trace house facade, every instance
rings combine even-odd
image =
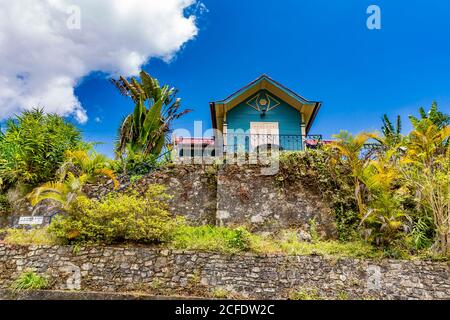
[[[224,153],[244,153],[259,152],[266,149],[275,149],[287,151],[297,151],[316,146],[321,140],[321,135],[310,135],[310,129],[321,106],[321,102],[308,100],[266,75],[262,75],[256,79],[224,99],[210,103],[212,125],[215,130],[214,142],[216,149],[215,154]],[[174,140],[180,151],[178,155],[182,156],[198,154],[206,146],[211,146],[211,139],[183,138],[178,137]]]

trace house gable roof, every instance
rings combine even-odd
[[[227,97],[225,99],[210,103],[210,106],[213,128],[221,130],[223,129],[223,123],[226,118],[226,112],[227,112],[239,104],[252,96],[261,90],[266,90],[279,97],[291,106],[304,114],[305,118],[307,135],[322,102],[308,100],[300,95],[289,89],[268,76],[264,74]]]

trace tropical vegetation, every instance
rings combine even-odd
[[[69,208],[71,204],[79,195],[83,194],[83,187],[89,182],[93,182],[98,177],[102,176],[110,178],[117,189],[119,183],[111,167],[110,161],[104,156],[95,152],[89,152],[82,150],[70,151],[69,149],[66,153],[66,160],[62,164],[58,171],[59,175],[59,180],[48,182],[34,189],[28,196],[31,204],[35,205],[46,199],[51,199],[60,203],[63,208]]]
[[[449,245],[450,227],[450,150],[449,146],[450,134],[450,117],[439,110],[435,102],[428,112],[420,108],[420,118],[409,116],[413,130],[404,136],[401,132],[401,120],[398,116],[394,125],[386,115],[382,118],[381,133],[373,132],[364,132],[354,135],[344,131],[334,137],[334,141],[320,149],[304,152],[286,153],[281,155],[278,179],[282,184],[300,182],[316,188],[329,200],[334,210],[339,240],[344,242],[362,240],[391,254],[394,257],[405,254],[420,254],[428,251],[434,254],[448,255],[450,251]]]
[[[66,209],[75,197],[83,193],[83,186],[101,176],[109,177],[117,187],[116,173],[126,172],[131,176],[140,176],[171,159],[168,152],[161,158],[162,150],[170,150],[170,133],[172,122],[191,110],[181,110],[181,99],[177,98],[177,90],[166,85],[160,86],[158,80],[141,71],[140,79],[133,78],[129,81],[123,77],[112,81],[121,93],[131,98],[135,104],[134,111],[126,117],[120,127],[116,152],[118,161],[113,161],[92,151],[92,145],[82,141],[82,134],[76,127],[59,115],[46,113],[41,109],[32,109],[6,120],[4,129],[0,128],[0,215],[7,214],[11,208],[11,203],[15,203],[29,193],[28,198],[34,205],[45,199],[52,199],[61,203]]]
[[[380,245],[386,246],[399,241],[412,240],[416,248],[423,248],[432,243],[432,250],[447,255],[450,251],[450,151],[449,147],[450,131],[450,117],[439,111],[435,102],[428,113],[420,109],[421,118],[410,117],[413,129],[406,137],[399,133],[400,120],[397,121],[397,129],[394,130],[388,119],[384,117],[383,131],[384,137],[377,134],[341,135],[328,147],[337,152],[338,160],[346,163],[352,172],[356,203],[358,207],[361,231],[366,239]],[[381,145],[369,156],[361,155],[361,149],[368,137],[376,140]]]
[[[150,186],[142,196],[131,190],[127,193],[112,193],[99,201],[93,200],[83,196],[77,198],[67,210],[67,214],[56,217],[48,231],[63,243],[78,243],[82,242],[115,244],[124,242],[149,244],[165,242],[169,239],[173,229],[177,224],[177,220],[173,219],[167,210],[167,206],[164,201],[168,197],[164,192],[164,187],[158,185]]]
[[[59,116],[55,114],[46,114],[40,109],[34,109],[30,111],[25,111],[19,115],[6,121],[5,129],[0,131],[0,188],[6,189],[17,184],[25,184],[33,186],[48,181],[55,177],[57,170],[64,160],[64,155],[67,150],[73,150],[83,148],[81,134],[76,127]]]
[[[142,71],[139,78],[133,78],[129,81],[125,78],[121,76],[118,80],[112,79],[113,83],[120,93],[132,99],[135,104],[134,111],[125,117],[120,127],[118,140],[116,146],[116,153],[118,158],[126,161],[127,159],[134,160],[141,154],[144,163],[147,157],[151,162],[154,158],[159,156],[164,149],[170,148],[170,139],[169,135],[173,121],[181,117],[190,111],[181,109],[181,99],[176,97],[178,91],[174,88],[167,85],[161,87],[157,79],[154,78],[144,71]]]
[[[24,272],[12,283],[11,288],[16,293],[21,291],[28,290],[38,290],[45,289],[48,285],[48,280],[42,276],[33,271],[29,270]]]
[[[334,212],[338,240],[334,241],[321,239],[316,232],[310,243],[298,241],[293,230],[283,230],[271,238],[253,234],[242,228],[229,228],[209,226],[194,227],[170,215],[165,201],[169,199],[162,186],[154,185],[140,194],[132,190],[118,190],[119,184],[118,174],[125,173],[133,182],[162,163],[160,156],[171,147],[169,135],[173,121],[190,111],[182,110],[177,90],[166,85],[161,87],[158,81],[143,71],[138,78],[112,80],[118,90],[134,101],[134,111],[121,122],[116,148],[117,160],[112,160],[93,151],[91,146],[83,142],[79,130],[59,116],[36,109],[25,112],[8,120],[5,129],[0,131],[0,213],[2,218],[11,211],[15,203],[11,199],[12,189],[25,196],[33,206],[47,199],[59,203],[64,213],[55,217],[48,228],[28,231],[22,230],[7,230],[5,240],[11,243],[70,243],[130,243],[162,245],[180,249],[215,250],[231,253],[243,251],[266,252],[282,252],[290,254],[308,254],[312,253],[372,257],[408,257],[412,255],[433,255],[448,256],[450,252],[450,116],[439,110],[435,102],[427,112],[424,108],[419,108],[419,117],[410,116],[412,131],[403,135],[401,117],[392,122],[386,114],[382,118],[381,132],[364,132],[354,135],[342,130],[331,143],[305,152],[283,152],[280,156],[280,169],[276,177],[280,185],[302,183],[317,189],[328,199]],[[85,193],[87,185],[99,181],[110,181],[116,189],[102,199],[89,199]]]

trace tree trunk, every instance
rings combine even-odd
[[[436,250],[438,247],[439,249],[439,253],[445,255],[448,253],[450,253],[450,246],[449,239],[450,241],[450,236],[449,234],[441,233],[440,232]]]

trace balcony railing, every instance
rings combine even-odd
[[[263,150],[274,149],[281,151],[295,151],[304,150],[307,148],[317,148],[322,142],[322,135],[294,135],[262,134],[250,134],[228,133],[223,135],[224,152],[232,153],[247,152],[259,152]]]
[[[186,138],[178,137],[175,139],[174,150],[176,154],[173,158],[193,158],[200,159],[204,158],[208,159],[218,157],[222,157],[225,153],[232,157],[238,157],[241,155],[248,157],[256,156],[257,157],[265,157],[274,153],[271,151],[299,151],[309,149],[316,149],[323,145],[331,144],[333,140],[323,140],[323,136],[319,134],[305,135],[307,136],[297,135],[252,134],[240,133],[228,133],[218,135],[213,138]],[[366,143],[362,149],[361,154],[362,157],[370,157],[381,149],[382,145],[375,143]]]

